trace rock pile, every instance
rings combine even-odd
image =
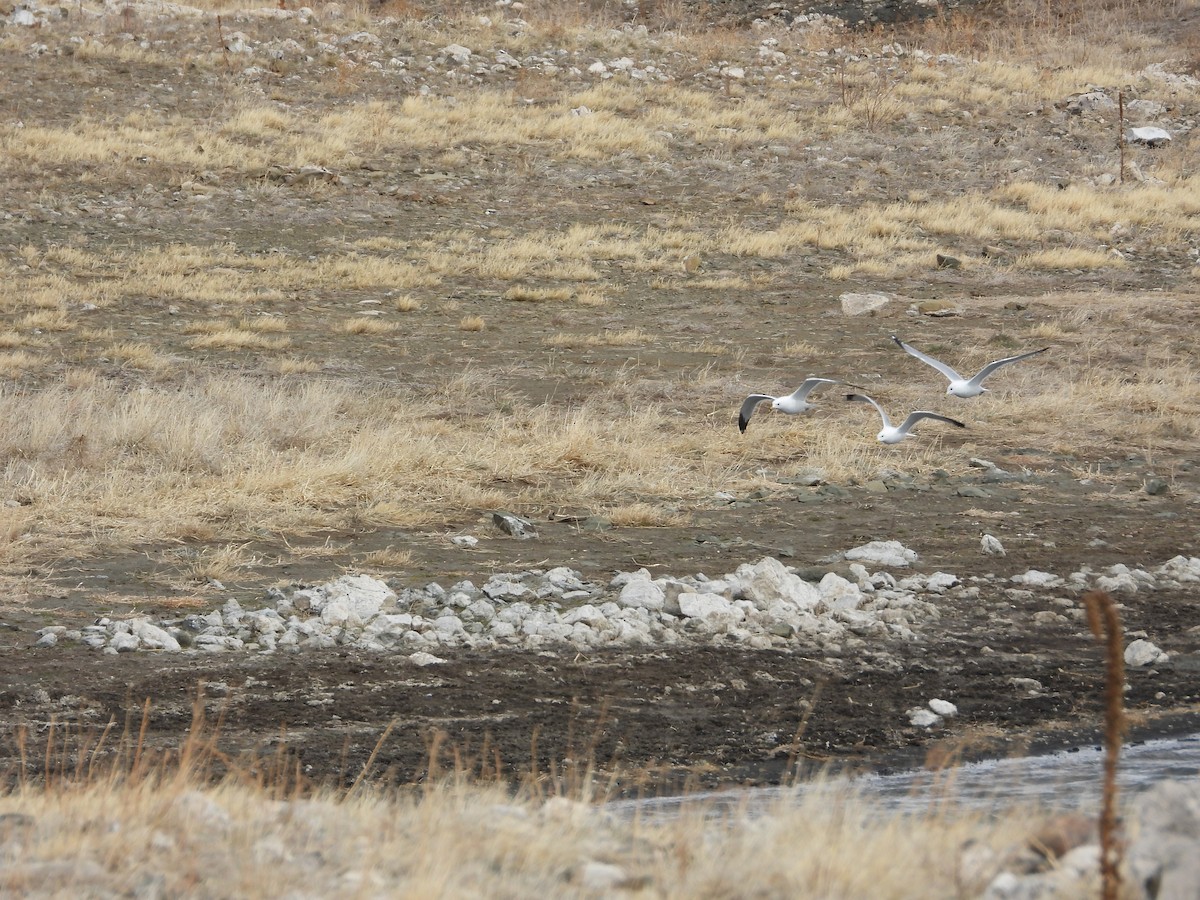
[[[976,599],[982,582],[1019,584],[1004,591],[1023,593],[1033,589],[1080,592],[1094,585],[1119,593],[1200,583],[1200,559],[1179,556],[1150,572],[1118,565],[1101,574],[1081,570],[1065,578],[1034,570],[1004,579],[993,576],[974,577],[969,587],[947,572],[907,574],[899,578],[887,572],[871,572],[860,562],[849,563],[846,578],[832,571],[810,582],[771,556],[715,579],[704,575],[655,577],[645,569],[621,573],[606,584],[586,581],[580,573],[567,567],[494,575],[481,586],[463,580],[447,588],[435,582],[422,587],[392,587],[368,575],[348,575],[320,586],[268,591],[269,606],[248,611],[232,598],[218,611],[156,622],[144,617],[118,621],[105,618],[79,630],[53,625],[38,631],[37,647],[73,640],[107,653],[147,650],[170,652],[291,651],[352,647],[371,652],[403,653],[422,665],[441,661],[435,653],[456,648],[482,649],[572,647],[581,650],[615,647],[730,643],[757,649],[801,648],[834,658],[892,641],[915,641],[918,625],[938,620],[940,598]],[[900,568],[914,564],[918,555],[896,542],[876,542],[845,552],[844,557]],[[1165,662],[1168,656],[1146,640],[1130,645],[1131,666]]]
[[[859,563],[849,566],[850,579],[829,571],[818,583],[806,581],[771,556],[718,578],[653,576],[645,569],[622,573],[606,584],[585,581],[579,572],[565,567],[494,575],[481,586],[465,580],[446,588],[437,583],[397,591],[369,575],[348,575],[318,587],[267,592],[272,605],[251,611],[232,598],[218,611],[158,622],[143,618],[121,621],[104,619],[76,631],[55,625],[39,630],[38,646],[51,646],[68,639],[110,653],[138,650],[209,652],[244,650],[265,652],[350,646],[368,651],[422,654],[419,661],[436,662],[433,652],[451,648],[538,648],[555,645],[591,648],[733,642],[757,649],[803,646],[833,657],[865,646],[868,641],[915,640],[914,624],[938,617],[937,607],[917,593],[939,593],[958,581],[947,573],[908,576],[899,582],[887,572],[871,573]]]

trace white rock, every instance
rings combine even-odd
[[[1138,583],[1131,573],[1126,572],[1111,576],[1102,576],[1096,579],[1096,588],[1110,593],[1136,593],[1138,589]]]
[[[109,647],[119,652],[128,652],[136,650],[140,642],[137,637],[129,633],[118,632],[113,635],[109,642]]]
[[[1181,555],[1172,558],[1157,570],[1159,574],[1186,583],[1200,582],[1200,557],[1185,557]]]
[[[510,576],[493,576],[482,588],[483,593],[489,598],[509,602],[521,598],[525,598],[532,594],[530,588],[521,582],[514,579]]]
[[[729,601],[718,595],[712,594],[690,593],[681,593],[678,598],[681,615],[688,618],[711,619],[719,617],[729,621],[741,621],[745,614]]]
[[[608,619],[593,604],[586,604],[563,613],[560,620],[565,625],[573,626],[578,623],[582,623],[594,628],[602,628],[608,623]]]
[[[941,717],[929,709],[920,707],[906,711],[910,722],[914,727],[928,728],[938,724],[942,721]]]
[[[444,664],[446,660],[424,651],[419,651],[411,654],[408,658],[414,664],[422,667],[431,665]]]
[[[775,604],[781,602],[801,611],[812,611],[822,599],[818,588],[788,571],[785,566],[773,557],[765,557],[757,563],[740,565],[736,572],[725,579],[732,585],[734,595],[750,600],[761,610],[772,611]]]
[[[1138,796],[1133,802],[1134,840],[1127,854],[1139,885],[1157,885],[1157,898],[1200,898],[1200,854],[1195,853],[1200,841],[1200,790],[1195,779],[1185,781],[1166,781],[1158,783]]]
[[[892,301],[888,295],[881,293],[868,293],[846,292],[839,297],[842,313],[847,316],[856,316],[873,315],[884,308]]]
[[[1006,555],[1006,551],[999,539],[989,534],[983,534],[981,538],[981,552],[985,555],[1002,557]]]
[[[1138,639],[1129,644],[1124,653],[1124,660],[1126,665],[1132,667],[1143,667],[1165,662],[1169,659],[1169,655],[1154,644],[1144,639]]]
[[[292,605],[297,610],[320,615],[331,602],[339,603],[326,624],[340,624],[349,621],[359,625],[378,614],[384,603],[396,599],[396,594],[384,583],[367,575],[346,575],[318,587],[299,590],[292,594]]]
[[[665,604],[666,595],[662,588],[647,578],[642,577],[629,581],[621,590],[617,602],[624,607],[641,608],[655,610],[662,610]]]
[[[1129,139],[1133,142],[1146,144],[1150,146],[1159,146],[1164,145],[1172,140],[1172,136],[1163,128],[1152,126],[1144,126],[1142,127],[1134,127],[1129,129]]]
[[[35,644],[35,647],[40,647],[45,648],[54,647],[58,641],[58,634],[54,632],[48,632],[41,635]]]
[[[470,535],[458,535],[451,538],[451,543],[458,547],[473,548],[479,544],[479,539]]]
[[[1011,581],[1029,588],[1051,588],[1063,585],[1063,579],[1051,573],[1032,569],[1020,575],[1012,576]]]
[[[464,633],[464,627],[462,622],[456,615],[444,615],[435,619],[432,624],[433,630],[441,640],[452,640],[460,636]]]
[[[833,572],[829,572],[822,579],[818,586],[823,604],[830,609],[844,609],[855,610],[859,608],[864,601],[864,597],[858,586]]]
[[[924,590],[931,593],[941,594],[950,589],[959,585],[960,583],[959,579],[952,574],[938,571],[932,574],[925,580]]]
[[[166,652],[180,652],[182,648],[176,638],[167,631],[144,620],[139,620],[133,624],[133,634],[138,637],[143,647],[152,650],[162,650]]]
[[[496,611],[493,604],[484,599],[480,599],[473,602],[464,609],[464,614],[479,621],[490,621],[496,616]]]
[[[472,51],[464,46],[458,44],[452,43],[440,49],[439,53],[443,55],[452,58],[458,65],[465,65],[470,62]]]
[[[845,556],[846,560],[857,560],[895,568],[907,567],[918,559],[918,553],[904,547],[899,541],[873,541],[867,544],[846,551]]]
[[[947,718],[956,716],[958,712],[957,706],[953,703],[942,699],[934,698],[929,701],[928,705],[931,710],[938,715]]]

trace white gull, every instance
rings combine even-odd
[[[739,430],[744,433],[754,411],[760,402],[770,401],[773,409],[790,415],[799,414],[815,407],[807,401],[807,397],[820,384],[844,384],[841,381],[813,376],[809,376],[798,389],[789,395],[777,397],[763,394],[751,394],[744,401],[740,410],[738,422]]]
[[[963,422],[929,411],[915,411],[909,414],[900,426],[893,426],[881,406],[872,398],[863,394],[846,394],[846,400],[868,402],[875,408],[880,415],[884,426],[877,436],[878,441],[887,444],[896,444],[908,437],[915,425],[923,419],[931,419],[947,423],[962,428],[966,427]]]
[[[989,389],[982,387],[982,381],[999,368],[1044,352],[1050,348],[1044,348],[1026,353],[994,361],[983,367],[973,378],[965,379],[955,370],[939,360],[923,353],[893,335],[892,340],[904,350],[911,355],[937,370],[949,380],[950,384],[946,393],[961,398],[974,398]]]

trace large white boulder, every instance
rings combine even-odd
[[[740,565],[736,572],[725,580],[732,582],[735,595],[750,600],[759,610],[770,611],[774,605],[781,602],[800,611],[812,610],[823,598],[819,589],[788,570],[783,564],[773,557],[765,557],[757,563]]]
[[[662,588],[647,577],[639,577],[630,580],[622,587],[617,602],[622,606],[628,608],[639,608],[658,611],[663,609],[666,599],[666,595]]]
[[[326,624],[346,624],[361,625],[379,613],[384,603],[395,600],[396,595],[384,582],[366,575],[346,575],[320,586],[296,591],[292,597],[292,605],[299,611],[319,615]],[[332,603],[334,607],[327,618],[325,611]]]
[[[896,568],[903,568],[909,566],[919,558],[917,553],[905,547],[899,541],[873,541],[846,551],[845,560],[858,561]]]

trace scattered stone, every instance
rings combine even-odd
[[[842,313],[847,316],[856,316],[873,315],[885,308],[892,301],[888,295],[881,293],[862,293],[846,292],[839,297]]]
[[[470,63],[472,52],[471,50],[461,45],[452,43],[440,49],[439,52],[443,57],[447,57],[453,60],[457,65],[466,65]]]
[[[1003,545],[999,539],[992,535],[984,533],[981,538],[981,551],[984,555],[1001,557],[1006,556],[1006,551]]]
[[[418,651],[413,653],[409,656],[409,660],[415,665],[423,667],[431,665],[444,664],[446,660],[424,651]]]
[[[957,304],[952,301],[943,299],[931,299],[920,301],[913,305],[918,314],[934,317],[947,317],[961,315],[961,310]]]
[[[1011,582],[1031,588],[1052,588],[1060,586],[1064,583],[1062,578],[1051,573],[1031,569],[1024,573],[1011,578]]]
[[[1169,482],[1165,479],[1157,477],[1151,477],[1146,479],[1144,486],[1144,490],[1147,495],[1154,496],[1158,496],[1166,494],[1169,490]]]
[[[930,700],[928,703],[929,708],[939,716],[947,718],[956,716],[958,713],[958,708],[954,703],[944,700],[935,698]]]
[[[1026,692],[1030,696],[1041,694],[1044,690],[1042,683],[1035,679],[1024,677],[1010,677],[1007,683],[1020,691]]]
[[[519,539],[535,539],[539,536],[537,530],[530,521],[509,513],[499,512],[494,512],[492,518],[495,525],[498,529]]]
[[[1072,114],[1078,115],[1087,112],[1116,110],[1117,102],[1100,90],[1094,90],[1073,95],[1065,103],[1066,110]]]
[[[1160,127],[1150,126],[1129,128],[1128,137],[1130,142],[1143,144],[1152,147],[1164,146],[1172,140],[1170,133]]]
[[[937,269],[960,269],[962,265],[961,259],[956,258],[948,255],[944,255],[939,253],[935,257]]]
[[[921,728],[930,728],[940,723],[942,719],[939,715],[927,708],[922,707],[918,707],[906,711],[911,725]]]
[[[478,538],[470,535],[458,535],[451,538],[451,543],[457,546],[467,548],[473,548],[477,546],[479,542]]]
[[[1133,804],[1132,814],[1134,839],[1127,855],[1135,884],[1145,890],[1146,896],[1168,900],[1200,897],[1200,856],[1195,852],[1200,840],[1200,785],[1194,779],[1187,781],[1166,781],[1158,783],[1137,797]]]
[[[909,566],[919,558],[917,553],[905,547],[898,541],[873,541],[845,552],[845,559],[896,568],[904,568]]]
[[[1147,640],[1139,639],[1129,644],[1124,653],[1124,660],[1126,665],[1133,668],[1145,667],[1165,662],[1169,659],[1169,655],[1154,644]]]
[[[979,499],[986,499],[992,496],[986,489],[973,485],[964,485],[956,488],[956,495],[960,497]]]

